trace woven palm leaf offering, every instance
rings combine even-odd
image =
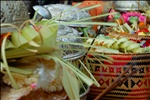
[[[14,32],[2,33],[1,40],[1,80],[3,84],[1,94],[1,100],[33,100],[62,99],[66,99],[67,97],[71,100],[80,100],[80,88],[84,89],[84,91],[87,91],[85,87],[88,87],[94,84],[98,87],[100,86],[99,84],[90,72],[83,63],[82,61],[79,61],[81,66],[78,68],[79,65],[76,63],[74,64],[63,58],[63,49],[58,45],[68,44],[84,46],[86,44],[82,43],[61,42],[57,42],[57,33],[59,25],[66,25],[77,24],[81,25],[86,24],[95,25],[95,24],[99,25],[114,26],[118,25],[115,23],[93,22],[82,22],[83,20],[92,19],[92,17],[80,20],[76,20],[65,22],[60,22],[56,21],[61,17],[57,16],[49,20],[43,20],[36,22],[35,17],[36,19],[37,10],[33,18],[34,19],[29,19],[24,22],[20,27],[18,27],[12,24],[6,23],[1,23],[1,27],[9,26],[17,29]],[[81,9],[80,11],[87,10],[101,5],[96,5],[91,7]],[[63,12],[62,13],[66,12],[75,7],[80,5],[80,3],[71,7]],[[84,39],[84,37],[68,37],[71,38],[79,38]],[[80,47],[77,51],[81,51]],[[102,17],[100,16],[94,16],[97,17]],[[63,38],[68,38],[67,36]],[[86,52],[88,51],[83,51]]]
[[[98,56],[96,57],[100,59],[104,57],[103,56],[93,55],[89,53],[86,58],[92,59],[89,62],[94,76],[100,84],[102,86],[97,88],[97,87],[93,85],[90,90],[88,97],[92,99],[95,98],[95,100],[104,99],[109,100],[113,99],[117,100],[122,99],[130,99],[128,100],[137,99],[145,99],[147,100],[150,93],[150,84],[147,83],[150,78],[150,70],[149,72],[150,66],[150,33],[150,26],[148,21],[147,23],[147,16],[146,16],[142,13],[138,11],[131,11],[117,12],[116,10],[117,14],[112,16],[112,15],[108,16],[110,22],[111,21],[115,22],[119,25],[116,27],[107,27],[106,30],[107,34],[101,34],[95,38],[93,40],[92,38],[87,40],[86,43],[90,45],[93,41],[93,47],[91,47],[90,51],[93,52],[99,52],[99,53],[112,58],[112,62],[106,62],[108,59],[105,58],[100,64],[97,59],[93,58],[93,56]],[[100,49],[96,47],[101,47]]]

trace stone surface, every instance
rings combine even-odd
[[[123,11],[126,10],[139,10],[140,9],[138,5],[138,2],[141,6],[145,7],[143,6],[149,6],[147,4],[149,3],[147,1],[149,0],[143,1],[137,1],[139,0],[135,1],[122,1],[116,0],[118,1],[114,1],[114,9],[117,10]]]
[[[24,22],[25,20],[29,19],[29,16],[28,11],[24,2],[22,1],[0,1],[1,3],[1,11],[0,9],[1,15],[1,23],[9,23],[14,24],[18,26]],[[10,31],[13,29],[3,28],[2,27],[1,33],[5,32],[6,30],[6,33],[9,29]]]

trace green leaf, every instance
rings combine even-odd
[[[15,47],[10,40],[9,41],[7,38],[6,43],[5,45],[6,49],[11,49],[15,48]]]
[[[79,91],[80,87],[79,89],[79,84],[77,79],[75,75],[64,66],[63,69],[63,76],[62,80],[64,88],[67,93],[68,96],[70,100],[79,100],[80,99],[79,95]]]
[[[29,44],[30,45],[36,47],[40,47],[40,45],[39,45],[35,42],[34,41],[30,41]]]
[[[107,16],[111,14],[111,15],[116,14],[116,12],[112,12],[112,13],[103,14],[95,16],[91,16],[86,18],[76,20],[74,21],[79,21],[77,22],[82,21],[83,21],[91,19],[103,17]]]
[[[129,49],[129,51],[136,48],[140,48],[140,44],[133,42],[132,43],[131,42],[127,48],[128,51]]]
[[[131,51],[134,53],[144,53],[145,52],[144,48],[136,48]],[[150,53],[149,51],[148,53]]]
[[[2,45],[1,49],[2,47],[1,52],[1,56],[3,63],[3,65],[1,62],[2,66],[4,66],[6,70],[11,81],[12,85],[15,89],[18,89],[18,86],[11,73],[9,68],[6,56],[5,49],[5,48],[7,37],[4,37],[3,42],[2,40]]]
[[[22,36],[28,41],[30,41],[34,39],[35,37],[39,36],[38,32],[33,28],[30,26],[26,26],[28,27],[24,27],[21,31]]]
[[[110,48],[115,41],[116,40],[110,39],[106,39],[108,40],[104,41],[103,45],[104,45],[108,48]]]
[[[78,24],[78,25],[104,25],[104,26],[118,26],[117,23],[113,23],[113,22],[76,22],[76,21],[70,21],[70,22],[62,22],[62,21],[58,22],[59,25],[71,25],[71,24]],[[55,24],[49,25],[50,28],[51,26],[55,26]],[[56,24],[56,25],[58,25]]]
[[[10,71],[13,72],[26,75],[32,74],[32,71],[31,70],[27,70],[15,67],[11,67],[9,66]]]
[[[126,48],[134,42],[131,41],[127,41],[123,42],[120,46],[120,48],[124,49],[124,50],[128,49]]]
[[[120,38],[120,39],[116,41],[118,45],[119,45],[124,42],[128,41],[128,39],[126,38]]]
[[[117,49],[118,51],[119,47],[119,44],[116,42],[112,44],[111,48],[113,49]]]
[[[13,32],[11,35],[11,40],[12,42],[15,46],[17,48],[27,43],[28,42],[21,34],[17,32]]]

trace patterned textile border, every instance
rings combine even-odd
[[[105,54],[110,56],[114,59],[112,64],[106,62],[102,62],[108,67],[106,68],[102,67],[96,60],[95,58],[91,58],[95,61],[93,62],[89,62],[94,76],[97,80],[101,86],[98,88],[93,85],[90,90],[89,95],[88,93],[88,98],[91,98],[91,100],[94,98],[109,86],[120,74],[124,72],[127,67],[127,65],[131,65],[132,64],[134,65],[131,70],[122,77],[122,78],[126,76],[133,71],[133,70],[138,69],[138,71],[121,84],[120,84],[104,96],[103,99],[108,100],[123,100],[121,99],[128,100],[133,100],[138,99],[143,100],[147,100],[147,99],[150,94],[150,53],[145,53],[147,54]]]

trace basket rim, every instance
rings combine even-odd
[[[100,52],[95,52],[97,53],[110,55],[150,55],[150,53],[146,52],[147,53],[112,53]],[[89,52],[89,54],[90,54],[90,53]]]

